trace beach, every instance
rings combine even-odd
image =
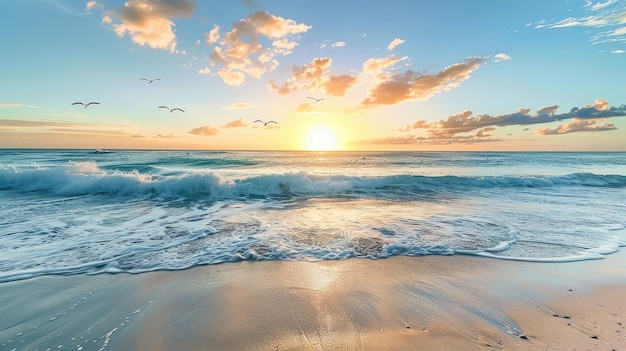
[[[314,262],[293,261],[241,262],[196,267],[180,271],[164,271],[136,274],[116,274],[48,276],[4,283],[0,287],[0,302],[4,309],[0,327],[0,347],[4,350],[311,350],[612,350],[626,349],[626,253],[620,252],[599,260],[558,263],[534,263],[465,256],[394,257],[376,260],[360,259]]]
[[[623,215],[626,211],[626,153],[484,153],[344,152],[328,153],[284,152],[210,152],[50,150],[0,150],[3,161],[0,170],[0,351],[9,350],[605,350],[625,350],[626,230]]]

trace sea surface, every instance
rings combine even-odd
[[[303,260],[380,259],[396,255],[476,255],[510,260],[560,262],[603,258],[626,245],[626,153],[338,152],[270,152],[53,150],[28,150],[0,149],[0,283],[38,276],[179,270],[201,265],[220,264],[243,260]]]

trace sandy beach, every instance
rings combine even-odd
[[[600,260],[553,264],[510,261],[464,256],[395,257],[381,260],[357,259],[317,262],[290,261],[244,262],[197,267],[190,270],[129,274],[50,276],[5,283],[0,286],[0,304],[4,307],[0,324],[0,349],[6,350],[393,350],[626,350],[626,253],[621,252]]]

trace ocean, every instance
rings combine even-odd
[[[424,152],[345,152],[46,150],[0,149],[0,283],[39,276],[180,270],[202,265],[227,264],[232,261],[382,259],[392,256],[472,255],[509,260],[556,262],[600,259],[626,246],[626,153]]]

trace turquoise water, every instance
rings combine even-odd
[[[465,254],[528,261],[557,262],[603,258],[626,244],[626,153],[454,153],[432,152],[273,152],[26,150],[0,149],[0,282],[51,274],[103,273],[185,269],[194,266],[244,260],[331,260],[356,258],[377,259],[397,255],[421,256]]]

